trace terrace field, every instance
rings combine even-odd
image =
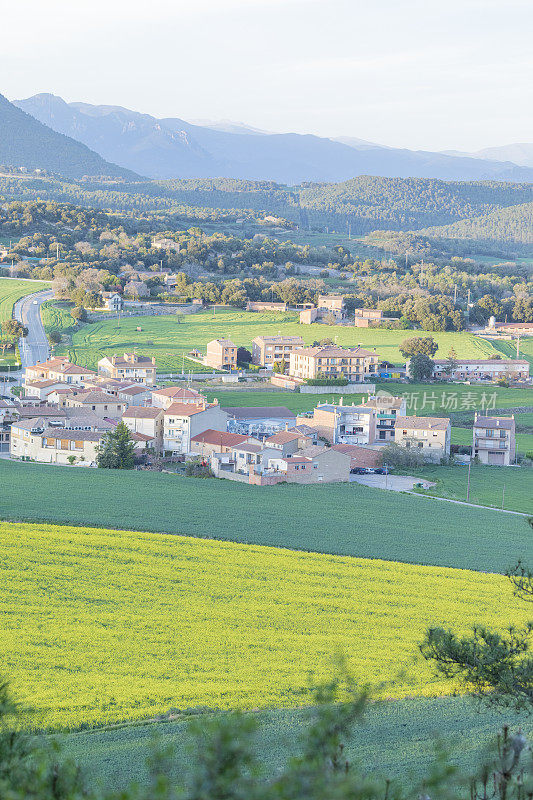
[[[83,326],[73,334],[69,355],[77,363],[94,369],[99,358],[116,350],[130,350],[136,347],[141,354],[155,355],[158,370],[165,372],[181,372],[183,355],[196,348],[203,352],[208,341],[218,338],[230,338],[239,346],[250,348],[253,338],[258,335],[301,335],[308,344],[324,338],[334,338],[339,345],[375,348],[381,357],[396,364],[405,363],[398,348],[402,340],[412,335],[426,335],[420,331],[416,332],[375,328],[368,329],[314,324],[309,326],[298,324],[296,313],[257,313],[234,310],[218,310],[214,316],[212,312],[152,317],[124,317],[120,320],[103,321]],[[452,346],[459,357],[490,357],[495,351],[491,344],[468,333],[439,332],[431,334],[439,344],[439,355],[446,356]],[[197,368],[187,364],[192,370]]]
[[[368,488],[355,483],[297,486],[288,484],[271,487],[255,487],[218,479],[204,480],[152,472],[129,472],[63,467],[0,460],[0,518],[152,531],[326,553],[503,573],[518,557],[533,565],[533,539],[530,528],[522,517],[447,503],[428,498]]]
[[[9,676],[21,702],[31,705],[31,727],[64,730],[149,718],[155,714],[195,709],[298,707],[310,703],[309,674],[320,680],[332,674],[335,652],[343,651],[357,679],[381,686],[376,696],[437,696],[450,692],[450,684],[434,677],[432,667],[419,656],[417,646],[429,625],[446,625],[461,633],[477,622],[502,630],[510,624],[525,624],[529,608],[514,596],[510,582],[501,575],[310,553],[146,533],[40,525],[0,523],[2,643],[0,671]]]

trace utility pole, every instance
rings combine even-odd
[[[504,509],[505,489],[505,484],[503,485],[502,494],[502,503],[501,507],[503,511]]]
[[[454,284],[454,306],[456,305],[457,295],[457,284]]]
[[[519,333],[517,337],[516,350],[516,356],[518,360],[520,356],[519,355],[520,339],[520,335]]]
[[[470,483],[471,463],[471,459],[470,459],[468,467],[467,489],[466,500],[467,504],[469,502],[470,494]]]

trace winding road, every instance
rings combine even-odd
[[[49,355],[49,346],[40,315],[40,307],[46,301],[52,298],[54,294],[52,290],[47,290],[24,296],[14,304],[13,316],[29,330],[28,336],[19,340],[19,350],[23,369],[40,361],[45,361]]]

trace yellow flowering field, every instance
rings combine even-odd
[[[460,631],[476,621],[502,627],[526,620],[528,609],[514,599],[506,579],[500,575],[293,551],[176,536],[47,525],[0,522],[0,539],[2,639],[0,672],[9,679],[18,699],[33,708],[34,726],[67,729],[150,717],[173,709],[291,707],[309,703],[309,672],[321,678],[332,674],[336,651],[343,651],[356,677],[373,684],[388,682],[381,694],[391,696],[444,694],[451,688],[435,681],[429,666],[416,658],[417,646],[427,625],[446,624]]]

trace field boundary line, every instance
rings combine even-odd
[[[416,492],[409,490],[404,490],[403,494],[407,494],[420,497],[423,497],[435,500],[439,500],[462,505],[467,506],[472,508],[476,508],[515,515],[526,517],[533,517],[533,511],[530,513],[498,508],[493,506],[488,506],[480,504],[476,504],[435,495],[426,494],[422,492]]]

